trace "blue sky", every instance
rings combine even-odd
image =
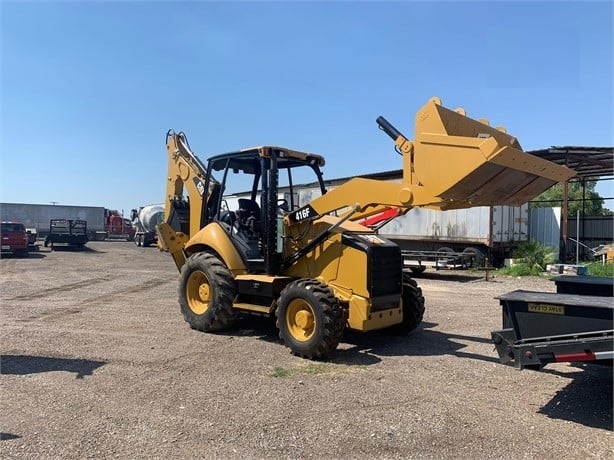
[[[438,96],[448,108],[465,107],[468,117],[489,119],[493,125],[504,125],[527,151],[557,145],[614,146],[613,13],[612,2],[502,2],[498,1],[446,2],[228,2],[1,1],[1,178],[0,201],[101,206],[122,210],[164,201],[167,164],[164,136],[169,128],[185,132],[194,151],[204,160],[210,155],[268,143],[325,155],[325,177],[334,178],[398,169],[402,166],[390,140],[374,123],[381,114],[412,139],[414,114],[431,96]],[[611,180],[598,189],[603,195],[614,196]]]

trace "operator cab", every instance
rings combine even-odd
[[[251,272],[265,272],[271,274],[278,270],[283,251],[283,240],[281,219],[286,213],[299,208],[299,193],[294,188],[296,183],[313,183],[323,195],[326,191],[320,167],[324,165],[324,158],[318,155],[290,150],[285,148],[264,146],[209,157],[206,177],[205,190],[211,190],[212,180],[219,184],[218,193],[212,193],[206,204],[205,222],[219,222],[229,235]],[[214,176],[222,180],[217,181]]]

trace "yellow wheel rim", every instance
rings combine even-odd
[[[295,340],[302,341],[307,341],[314,335],[316,324],[314,312],[308,302],[302,299],[293,299],[287,307],[286,319],[288,330],[291,335]]]
[[[192,312],[198,315],[201,315],[207,311],[211,298],[211,290],[209,282],[204,273],[200,271],[194,271],[188,278],[186,285],[187,302],[189,307]]]

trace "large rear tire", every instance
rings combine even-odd
[[[345,315],[340,303],[328,286],[313,279],[299,279],[288,284],[282,291],[279,298],[276,313],[276,322],[280,338],[293,354],[309,359],[318,359],[329,353],[337,347],[343,335],[346,321]]]
[[[421,322],[422,322],[425,310],[425,302],[421,289],[413,279],[407,274],[403,274],[403,286],[402,299],[403,319],[401,323],[392,327],[391,332],[398,335],[406,335],[418,327]]]
[[[181,270],[178,289],[180,309],[185,319],[193,329],[205,332],[213,332],[225,330],[232,326],[237,318],[238,313],[232,306],[237,290],[235,281],[231,273],[221,260],[215,255],[205,252],[194,254],[188,258]]]

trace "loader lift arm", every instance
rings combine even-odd
[[[401,183],[396,183],[363,178],[355,178],[336,188],[288,216],[287,223],[291,225],[334,212],[343,218],[349,205],[355,204],[358,209],[350,220],[361,220],[382,212],[389,208],[396,208],[406,211],[414,207],[425,207],[443,210],[496,205],[519,205],[528,201],[558,182],[563,182],[575,175],[573,170],[525,153],[516,139],[506,133],[504,128],[492,128],[486,120],[474,120],[466,116],[463,109],[450,110],[442,106],[439,98],[432,98],[417,112],[415,122],[415,138],[412,143],[381,115],[376,121],[379,127],[394,140],[396,148],[403,157],[403,177]]]

